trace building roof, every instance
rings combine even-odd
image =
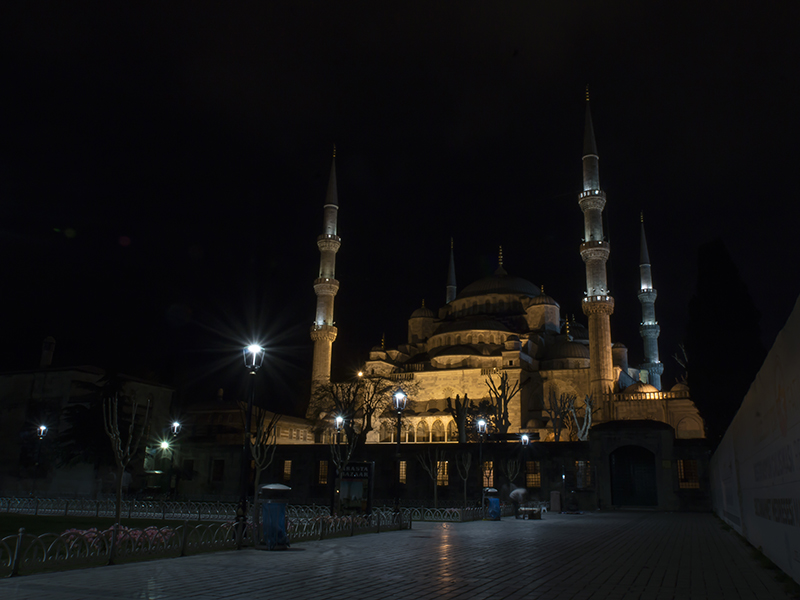
[[[478,280],[467,286],[458,294],[457,299],[492,294],[508,294],[526,296],[532,298],[539,296],[541,292],[538,287],[528,280],[518,277],[510,275],[500,266],[493,275]]]

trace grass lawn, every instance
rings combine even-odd
[[[86,529],[95,528],[102,530],[110,528],[115,522],[114,518],[104,517],[62,516],[43,516],[10,514],[0,513],[0,539],[18,533],[19,528],[25,528],[26,533],[36,535],[47,533],[60,534],[69,528]],[[175,527],[182,525],[185,521],[146,519],[129,519],[122,517],[121,524],[128,527],[141,529],[152,526],[160,528],[165,527]],[[197,521],[190,521],[189,524],[197,524]]]

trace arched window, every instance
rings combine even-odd
[[[416,442],[430,442],[430,433],[428,425],[425,421],[420,421],[417,427],[416,432]]]
[[[448,425],[447,437],[447,441],[458,441],[458,430],[455,421],[451,420]]]
[[[402,430],[402,440],[413,443],[415,440],[415,430],[413,426],[409,426],[408,424],[404,424]]]
[[[443,425],[440,420],[436,420],[433,425],[431,432],[432,432],[432,442],[445,442],[445,430]]]

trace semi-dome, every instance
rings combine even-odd
[[[639,381],[625,388],[624,392],[625,394],[642,393],[659,393],[659,390],[654,386],[648,383],[641,381]]]
[[[492,294],[508,294],[526,296],[533,298],[537,297],[541,294],[539,288],[531,282],[522,278],[509,275],[501,266],[491,276],[480,279],[467,286],[458,294],[457,299]]]

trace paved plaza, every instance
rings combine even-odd
[[[391,532],[297,544],[287,551],[265,552],[251,549],[0,580],[0,597],[4,600],[144,599],[148,600],[254,598],[275,600],[376,599],[520,599],[575,600],[758,599],[783,600],[789,598],[771,572],[758,564],[747,546],[710,514],[635,512],[608,512],[577,515],[546,514],[541,522],[504,518],[501,522],[445,523],[415,523],[411,531]]]

